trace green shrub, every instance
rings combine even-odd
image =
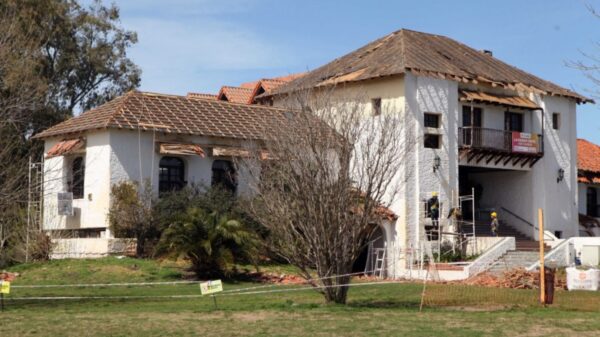
[[[238,220],[233,218],[228,214],[215,209],[209,209],[196,205],[188,208],[185,214],[166,228],[163,233],[159,245],[159,251],[173,257],[183,256],[189,259],[195,272],[198,277],[227,276],[231,274],[235,263],[250,261],[254,262],[258,252],[259,238],[255,233]]]
[[[160,237],[160,230],[154,218],[153,205],[155,198],[153,197],[151,185],[147,182],[142,186],[135,182],[125,181],[111,186],[111,203],[109,211],[109,225],[115,236],[119,238],[134,238],[137,240],[136,251],[136,257],[142,257],[151,255],[152,247],[153,243]]]

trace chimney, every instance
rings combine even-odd
[[[493,52],[490,50],[489,50],[484,49],[480,51],[481,53],[491,56],[493,56]]]

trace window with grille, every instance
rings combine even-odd
[[[186,184],[184,177],[185,169],[184,161],[180,158],[167,156],[162,158],[159,163],[159,194],[162,194],[174,191],[181,190]]]
[[[84,191],[85,169],[85,164],[84,157],[77,157],[73,159],[71,167],[71,174],[70,191],[73,195],[73,199],[82,199],[84,196]]]

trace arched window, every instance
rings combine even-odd
[[[73,195],[73,199],[82,199],[84,196],[84,190],[85,168],[85,163],[83,157],[76,157],[73,161],[71,167],[71,176],[70,191]]]
[[[214,187],[218,186],[235,194],[237,187],[236,174],[234,166],[231,161],[223,160],[214,160],[212,167],[212,180],[211,185]]]
[[[159,163],[159,194],[167,192],[176,191],[182,189],[186,184],[184,177],[184,163],[182,159],[175,157],[167,157],[162,158]]]

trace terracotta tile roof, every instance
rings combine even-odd
[[[314,87],[402,74],[409,72],[419,75],[441,78],[470,83],[483,83],[513,89],[545,93],[573,98],[580,102],[590,102],[593,101],[577,93],[547,81],[507,64],[492,56],[469,47],[448,37],[402,29],[370,43],[354,51],[308,73],[300,78],[278,88],[273,94],[290,92],[298,89]]]
[[[192,98],[209,99],[217,99],[217,95],[216,94],[200,93],[189,92],[186,96],[188,98]]]
[[[171,134],[184,134],[245,139],[262,139],[266,129],[271,129],[276,122],[284,126],[288,118],[283,114],[286,110],[257,105],[238,104],[210,99],[191,99],[184,96],[167,95],[132,91],[100,106],[52,127],[34,136],[34,138],[44,138],[69,134],[75,134],[90,130],[107,128],[153,130]]]
[[[80,138],[76,138],[74,139],[70,139],[61,141],[55,144],[53,147],[49,149],[46,155],[46,158],[49,158],[77,152],[85,147],[85,140]]]
[[[577,139],[577,153],[578,181],[583,183],[596,184],[600,184],[600,146],[583,139]]]
[[[258,82],[259,81],[253,81],[251,82],[246,82],[241,84],[240,86],[241,88],[252,89],[255,87]]]
[[[301,77],[305,75],[305,73],[298,73],[280,77],[270,78],[265,78],[260,80],[256,82],[254,87],[250,103],[255,103],[255,97],[262,95],[268,95],[281,86],[289,82]]]
[[[577,139],[577,153],[578,157],[577,164],[578,170],[588,171],[589,172],[600,173],[600,146],[590,142],[584,139]]]
[[[225,86],[223,86],[220,91],[218,95],[218,100],[224,100],[235,103],[249,104],[252,97],[253,89],[248,88]]]

